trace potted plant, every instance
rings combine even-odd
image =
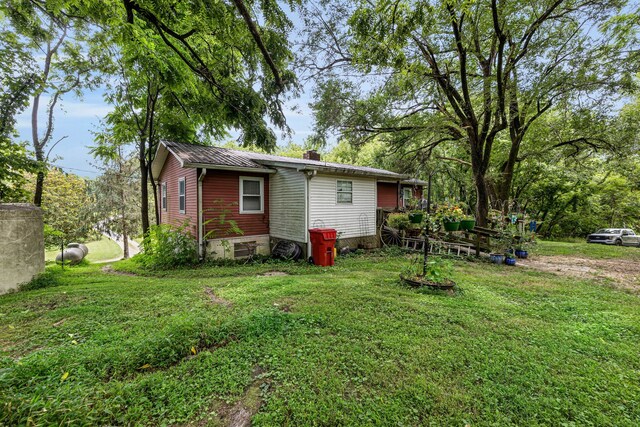
[[[460,230],[471,230],[475,227],[476,221],[474,216],[466,215],[468,216],[463,217],[460,222]]]
[[[506,253],[505,256],[505,264],[511,266],[515,266],[516,264],[516,257],[511,253]]]
[[[458,205],[445,203],[439,206],[436,210],[436,214],[442,223],[444,227],[445,231],[457,231],[460,226],[460,221],[463,216],[463,211]]]
[[[410,222],[414,224],[420,224],[422,221],[424,216],[424,212],[422,210],[416,209],[410,212],[408,217],[409,217]]]
[[[491,262],[497,264],[501,264],[505,263],[505,259],[512,256],[513,250],[511,250],[509,254],[509,249],[512,248],[513,238],[511,231],[507,229],[502,231],[499,238],[492,239],[492,248],[493,252],[489,254]]]
[[[527,259],[529,255],[529,249],[535,242],[533,233],[526,233],[525,235],[521,236],[515,247],[515,254],[517,258]]]

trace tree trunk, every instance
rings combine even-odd
[[[517,137],[512,143],[507,161],[503,164],[502,175],[497,191],[497,198],[500,205],[505,214],[507,209],[508,209],[511,191],[511,187],[513,182],[514,172],[518,157],[521,138]]]
[[[141,192],[141,219],[143,235],[146,236],[149,230],[149,212],[148,205],[149,201],[148,194],[148,174],[145,153],[145,144],[141,143],[139,149],[139,161]]]
[[[488,195],[486,179],[483,173],[478,172],[474,174],[474,182],[476,189],[477,200],[476,209],[476,221],[479,226],[486,227],[488,222],[487,222],[489,210],[489,195]]]
[[[34,198],[34,205],[40,207],[42,202],[42,197],[44,184],[44,180],[45,176],[44,172],[40,170],[37,174],[36,177],[36,184]]]
[[[155,219],[155,225],[159,225],[159,218],[160,214],[159,209],[158,191],[158,187],[154,179],[153,178],[151,168],[151,162],[149,162],[148,165],[148,169],[149,179],[151,183],[153,194],[154,205]]]

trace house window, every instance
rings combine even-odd
[[[240,213],[264,213],[264,179],[259,177],[240,177]]]
[[[352,203],[353,199],[353,188],[352,181],[345,181],[337,180],[337,203],[346,203],[344,204]]]
[[[179,179],[179,212],[184,215],[186,208],[186,188],[185,179],[184,177]]]
[[[403,188],[403,206],[406,207],[407,207],[409,201],[412,197],[413,196],[412,191],[412,189],[408,187],[404,187],[406,188]]]
[[[162,182],[161,185],[161,209],[164,211],[168,210],[167,209],[167,187],[166,182]]]

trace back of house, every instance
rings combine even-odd
[[[335,228],[338,232],[338,246],[374,248],[379,245],[376,221],[378,209],[395,210],[405,207],[410,200],[421,199],[423,182],[409,179],[404,175],[382,169],[334,163],[322,161],[318,152],[309,151],[300,159],[214,147],[172,142],[161,142],[152,166],[153,177],[158,182],[160,223],[183,227],[198,240],[201,255],[216,258],[242,258],[252,253],[269,254],[272,247],[281,239],[298,243],[305,255],[310,253],[309,228]]]

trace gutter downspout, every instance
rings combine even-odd
[[[307,251],[307,259],[312,256],[312,251],[310,239],[308,230],[311,226],[310,221],[310,182],[311,178],[317,174],[317,170],[312,170],[302,171],[305,175],[306,179],[305,194],[306,198],[305,209],[305,236]]]
[[[207,169],[203,168],[198,178],[198,189],[197,187],[198,195],[198,244],[199,254],[200,260],[203,260],[205,256],[205,251],[204,232],[203,206],[202,197],[203,199],[202,183],[207,172]]]

